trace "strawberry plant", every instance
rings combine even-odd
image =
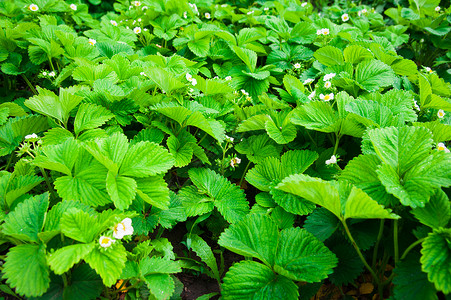
[[[295,299],[354,297],[378,299],[444,299],[451,294],[451,145],[450,9],[446,1],[342,2],[283,0],[268,1],[90,0],[7,0],[0,3],[0,228],[1,294],[23,299]],[[194,281],[203,286],[202,292],[195,291]]]

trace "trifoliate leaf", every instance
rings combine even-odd
[[[27,297],[40,296],[48,289],[50,281],[49,274],[50,273],[46,262],[45,249],[44,245],[24,244],[11,248],[6,257],[3,272],[8,284],[12,287],[16,289],[16,293],[27,296]]]
[[[450,242],[451,236],[451,229],[447,228],[439,228],[428,235],[422,244],[423,247],[421,251],[421,260],[422,270],[427,273],[429,281],[435,284],[436,289],[446,294],[451,293],[451,246]]]
[[[71,176],[73,167],[77,161],[81,146],[71,137],[59,144],[43,146],[41,149],[43,151],[34,159],[33,163],[39,167],[60,172],[69,176]]]

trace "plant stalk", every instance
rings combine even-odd
[[[376,243],[374,248],[373,255],[372,263],[372,267],[375,268],[377,259],[379,245],[383,234],[384,225],[385,221],[385,219],[381,219],[380,224],[379,231]]]

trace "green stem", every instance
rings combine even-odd
[[[11,154],[8,160],[6,165],[5,170],[6,171],[8,170],[12,162],[14,156],[14,152],[12,153]]]
[[[68,285],[68,282],[66,273],[63,273],[62,276],[63,281],[65,289]]]
[[[314,145],[316,149],[318,147],[316,142],[315,142],[307,129],[305,130],[307,131],[305,131],[307,135]]]
[[[34,87],[25,75],[26,74],[21,74],[22,77],[33,93],[36,95],[38,94],[35,88]]]
[[[340,139],[340,136],[337,134],[336,133],[336,138],[335,143],[333,155],[335,155],[337,152]]]
[[[241,186],[247,171],[251,163],[251,161],[248,161],[248,164],[246,166],[241,178],[239,184],[240,189],[241,187]]]
[[[424,238],[422,238],[418,240],[411,244],[404,252],[401,257],[401,260],[403,260],[412,249],[416,246],[421,243],[426,239]]]
[[[53,200],[59,199],[58,198],[48,176],[46,172],[43,168],[39,167],[41,168],[39,168],[46,182],[46,184],[48,188],[50,193],[51,193]]]
[[[393,224],[394,230],[393,228],[394,234],[394,253],[395,265],[398,263],[399,259],[399,253],[398,236],[398,221],[399,220],[395,219]]]
[[[375,268],[377,259],[378,250],[379,244],[381,240],[383,233],[384,226],[385,220],[386,219],[381,219],[380,224],[379,231],[376,243],[374,248],[373,255],[372,263],[372,267]]]
[[[342,220],[346,233],[357,253],[359,257],[365,266],[371,274],[378,285],[379,285],[379,281],[380,282],[378,277],[374,271],[369,265],[365,259],[357,244],[353,238],[347,225],[345,220]]]
[[[203,137],[199,140],[198,145],[200,145],[202,141],[206,138],[208,134],[206,132]]]
[[[49,56],[49,61],[52,71],[56,72],[55,71],[55,69],[52,62],[52,60]]]

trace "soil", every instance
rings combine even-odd
[[[185,273],[180,273],[175,276],[183,283],[184,287],[181,296],[183,300],[192,300],[196,299],[201,296],[207,294],[220,291],[219,286],[216,280],[212,279],[207,276],[203,274],[200,276],[193,275]],[[218,299],[220,296],[216,296],[210,299]]]

